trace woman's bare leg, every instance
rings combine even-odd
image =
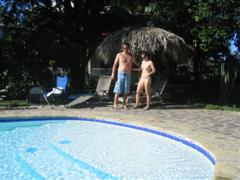
[[[137,87],[136,96],[136,100],[134,108],[137,108],[139,106],[140,98],[140,94],[143,89],[144,89],[144,85],[142,81],[143,80],[140,80]]]
[[[150,109],[151,99],[151,79],[146,79],[144,82],[145,91],[146,95],[146,107],[143,109]]]

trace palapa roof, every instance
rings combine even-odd
[[[115,32],[106,37],[100,44],[97,48],[94,55],[93,54],[92,60],[100,61],[105,63],[105,64],[113,62],[116,55],[121,49],[122,43],[126,41],[130,44],[130,50],[138,57],[141,50],[144,50],[149,52],[155,62],[158,63],[159,61],[164,62],[171,61],[171,60],[183,63],[189,62],[193,57],[194,53],[194,49],[187,44],[186,43],[183,38],[180,37],[173,33],[167,31],[163,29],[154,27],[142,27],[140,28],[128,27]]]

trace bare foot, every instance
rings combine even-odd
[[[116,105],[115,105],[112,107],[116,110],[118,110],[118,106]]]
[[[139,108],[139,105],[136,105],[132,108],[135,109]]]
[[[144,110],[150,110],[150,106],[147,106],[142,109]]]
[[[123,107],[122,108],[126,110],[128,109],[128,106],[127,105],[123,105]]]

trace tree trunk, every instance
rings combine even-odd
[[[237,72],[231,69],[228,68],[225,63],[221,63],[220,68],[221,72],[220,70],[220,94],[219,103],[223,105],[227,105],[229,102],[229,100],[237,78]]]
[[[71,92],[74,93],[79,93],[84,91],[84,84],[86,71],[86,67],[80,67],[80,65],[78,64],[74,64],[76,65],[71,66],[70,71],[70,76],[71,88]]]

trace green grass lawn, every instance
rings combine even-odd
[[[27,100],[3,100],[1,101],[0,102],[0,108],[15,107],[24,107],[29,106]]]
[[[211,110],[216,110],[231,111],[236,111],[240,112],[240,107],[236,107],[234,104],[233,106],[219,105],[208,104],[203,108]]]

